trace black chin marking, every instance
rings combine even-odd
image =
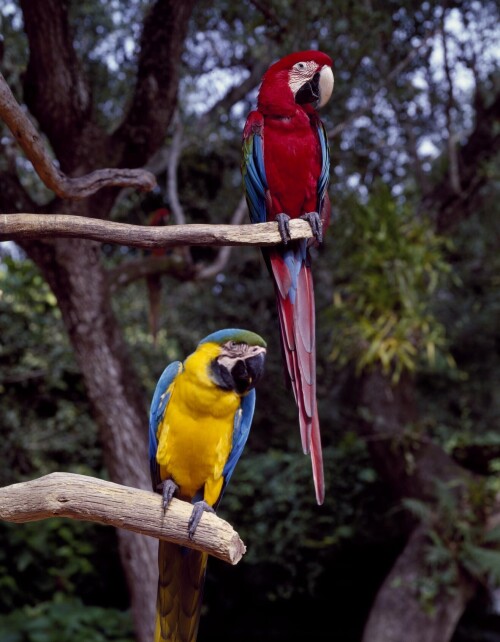
[[[226,367],[222,365],[215,359],[211,364],[210,368],[212,376],[214,381],[221,389],[226,390],[233,390],[233,379],[230,371]]]
[[[243,359],[237,359],[230,371],[225,365],[216,360],[213,361],[210,366],[211,377],[215,384],[220,388],[227,391],[232,390],[242,395],[251,390],[261,378],[264,370],[265,351],[254,356]]]
[[[295,101],[297,104],[318,103],[320,96],[319,85],[320,75],[318,71],[312,79],[304,84],[297,92],[295,96]]]
[[[235,364],[231,372],[234,383],[235,388],[237,392],[241,394],[249,390],[252,386],[252,381],[251,376],[248,370],[246,361],[238,360]]]

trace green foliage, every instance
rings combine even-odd
[[[434,308],[439,319],[446,327],[450,351],[457,366],[456,372],[423,370],[419,379],[423,423],[429,436],[440,444],[461,463],[475,472],[490,476],[490,484],[495,483],[500,491],[498,472],[500,463],[499,458],[500,397],[498,385],[500,378],[500,363],[498,345],[498,331],[500,315],[500,289],[497,284],[500,271],[500,254],[497,249],[500,236],[500,204],[498,198],[498,187],[493,184],[483,191],[484,206],[474,211],[455,233],[452,251],[449,256],[455,278],[450,287],[436,298]]]
[[[450,89],[437,73],[430,50],[417,48],[425,33],[440,31],[441,5],[410,1],[357,3],[328,0],[299,4],[276,0],[263,3],[197,2],[185,49],[178,105],[185,128],[184,148],[178,173],[180,198],[189,222],[227,222],[241,194],[239,159],[242,121],[255,102],[255,91],[229,111],[226,103],[202,121],[195,115],[223,96],[228,82],[237,87],[256,61],[267,62],[293,49],[323,48],[335,59],[336,86],[333,101],[322,115],[330,132],[336,124],[346,127],[332,142],[332,203],[341,213],[314,263],[318,320],[318,390],[327,479],[327,500],[321,509],[314,504],[309,458],[300,456],[297,419],[291,392],[284,388],[272,287],[257,248],[233,250],[231,262],[212,283],[163,277],[162,330],[154,347],[147,326],[147,302],[142,281],[126,287],[113,297],[147,400],[167,362],[185,356],[202,336],[225,325],[250,326],[269,341],[269,358],[249,442],[221,505],[221,514],[233,522],[250,547],[241,565],[227,572],[251,569],[252,585],[274,606],[279,598],[318,597],[322,587],[352,580],[352,564],[345,570],[337,560],[349,544],[394,546],[399,534],[397,519],[390,515],[391,498],[374,471],[366,446],[339,417],[352,416],[352,403],[341,398],[347,364],[355,363],[359,372],[379,365],[396,382],[404,371],[416,372],[422,408],[417,440],[406,434],[402,450],[408,467],[415,464],[411,450],[423,432],[455,455],[473,446],[496,448],[500,415],[498,396],[499,227],[497,166],[487,167],[491,185],[476,194],[486,201],[454,234],[453,248],[432,232],[432,223],[418,216],[410,201],[442,178],[447,167],[445,119]],[[30,263],[6,260],[0,271],[0,483],[9,483],[57,469],[104,474],[97,434],[54,298]],[[126,601],[111,530],[73,522],[52,521],[1,528],[0,604],[15,611],[0,618],[1,641],[130,640],[129,615],[92,606]],[[91,82],[96,120],[107,129],[118,126],[134,84],[138,37],[145,0],[69,2],[76,51]],[[481,526],[487,494],[479,487],[463,504],[446,488],[435,509],[413,499],[406,506],[429,527],[428,556],[419,591],[429,606],[442,590],[452,590],[457,568],[469,568],[476,578],[497,567],[497,533],[483,534]],[[474,69],[490,99],[496,90],[487,51],[498,21],[495,3],[466,1],[449,10],[468,18],[470,27],[449,41],[452,73]],[[18,2],[3,8],[5,48],[1,71],[21,101],[21,80],[28,53]],[[153,205],[164,204],[164,173],[153,195],[127,195],[115,210],[117,218],[143,224]],[[474,108],[469,91],[455,83],[454,131],[471,131]],[[0,168],[10,170],[14,159],[25,185],[41,183],[4,135]],[[114,267],[141,252],[108,248]],[[346,606],[360,622],[369,608],[357,598]],[[215,248],[193,248],[195,264],[213,259]],[[431,141],[441,159],[422,158],[419,145]],[[356,589],[374,579],[369,561]],[[293,639],[282,619],[276,639]],[[498,458],[484,467],[498,481]],[[244,624],[261,638],[256,616]],[[217,610],[224,604],[224,586],[217,586]],[[326,360],[332,344],[336,370]],[[356,180],[360,190],[344,197]],[[401,197],[402,205],[380,181]],[[107,575],[113,590],[103,588]],[[397,66],[396,82],[388,82]],[[359,108],[365,115],[352,120]],[[324,621],[332,626],[329,610]]]
[[[432,310],[434,296],[450,271],[444,257],[445,241],[436,235],[429,222],[417,217],[408,206],[398,204],[387,187],[380,185],[372,193],[365,204],[351,197],[344,203],[342,216],[336,225],[334,295],[329,320],[335,328],[335,347],[330,357],[341,366],[354,361],[358,374],[377,365],[397,383],[403,371],[415,372],[423,360],[434,367],[454,366],[448,351],[445,329]]]
[[[58,469],[85,473],[100,468],[102,455],[96,441],[96,427],[91,419],[83,385],[70,348],[54,296],[32,263],[26,260],[13,260],[6,257],[0,270],[0,389],[2,400],[0,407],[0,422],[4,427],[5,435],[0,448],[0,484],[12,483],[36,472],[42,474]],[[85,458],[80,457],[83,448],[86,454]]]
[[[61,599],[76,595],[90,604],[99,603],[106,606],[123,606],[126,602],[125,590],[119,583],[123,581],[119,572],[119,562],[116,547],[116,536],[113,529],[86,522],[55,518],[38,522],[19,524],[0,523],[0,535],[3,545],[0,551],[0,612],[6,612],[26,604],[33,605],[57,597]],[[115,588],[109,593],[110,584]],[[110,579],[109,573],[114,574]]]
[[[465,571],[481,582],[491,581],[494,586],[500,584],[500,528],[485,531],[486,518],[494,505],[496,494],[488,480],[482,479],[466,482],[458,480],[447,484],[435,479],[435,504],[431,505],[423,501],[411,498],[403,499],[403,506],[425,526],[428,539],[423,572],[416,580],[416,588],[423,606],[427,611],[433,612],[436,597],[443,592],[453,593],[457,585],[459,573]]]
[[[5,485],[59,470],[98,475],[103,475],[102,450],[98,442],[96,426],[91,418],[83,385],[71,351],[54,296],[31,261],[5,257],[0,272],[0,424],[2,428],[2,439],[0,443],[0,484]],[[0,612],[13,609],[11,625],[23,618],[16,609],[23,605],[34,605],[52,599],[77,595],[89,603],[123,607],[128,601],[119,562],[115,532],[111,529],[84,522],[58,519],[22,524],[0,523]],[[47,626],[52,617],[48,607],[43,626]]]
[[[219,514],[237,526],[238,531],[248,546],[245,563],[257,567],[264,565],[274,568],[275,582],[262,589],[268,591],[270,599],[287,598],[316,594],[318,580],[333,551],[352,541],[383,541],[387,536],[390,502],[379,495],[381,483],[371,464],[364,442],[352,433],[346,433],[342,441],[334,447],[324,448],[326,498],[323,506],[318,507],[315,502],[311,478],[310,460],[296,451],[292,452],[271,449],[264,453],[245,452],[238,464],[220,507]]]
[[[0,617],[0,639],[4,642],[133,642],[134,638],[130,613],[93,606],[85,606],[77,599],[64,599],[57,596],[53,601],[40,603],[35,606],[27,606]]]

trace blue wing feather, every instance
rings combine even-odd
[[[219,497],[214,507],[217,508],[227,486],[234,471],[236,465],[242,453],[249,434],[254,412],[256,399],[256,394],[253,388],[242,400],[239,409],[235,415],[234,424],[232,446],[228,459],[224,467],[223,472],[224,483]]]
[[[318,212],[321,212],[322,207],[329,183],[330,163],[330,156],[328,140],[326,130],[321,120],[318,125],[318,134],[321,148],[322,166],[317,188],[318,192]]]
[[[175,361],[168,365],[163,372],[156,386],[152,401],[150,410],[149,431],[149,456],[151,475],[154,491],[161,480],[159,474],[158,465],[156,460],[156,456],[158,445],[157,434],[158,426],[161,421],[170,398],[170,394],[169,389],[172,383],[183,367],[181,361]]]
[[[256,223],[265,222],[267,218],[266,213],[266,193],[268,190],[268,186],[264,164],[264,152],[263,119],[262,115],[257,112],[252,112],[248,119],[244,134],[242,168],[243,181],[251,222]]]

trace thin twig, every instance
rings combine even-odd
[[[229,260],[231,252],[231,246],[223,246],[218,252],[216,258],[208,265],[202,266],[197,272],[197,279],[209,279],[221,272]],[[241,224],[248,212],[245,196],[242,196],[234,212],[231,220],[231,224],[236,226]]]
[[[172,119],[173,129],[173,135],[169,151],[167,169],[167,186],[168,200],[176,225],[182,225],[186,223],[186,219],[178,194],[178,186],[177,175],[180,158],[183,147],[182,143],[183,137],[183,125],[178,110],[176,110]]]

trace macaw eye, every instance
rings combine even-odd
[[[302,71],[303,70],[306,68],[306,63],[302,62],[299,62],[294,65],[294,69]]]

